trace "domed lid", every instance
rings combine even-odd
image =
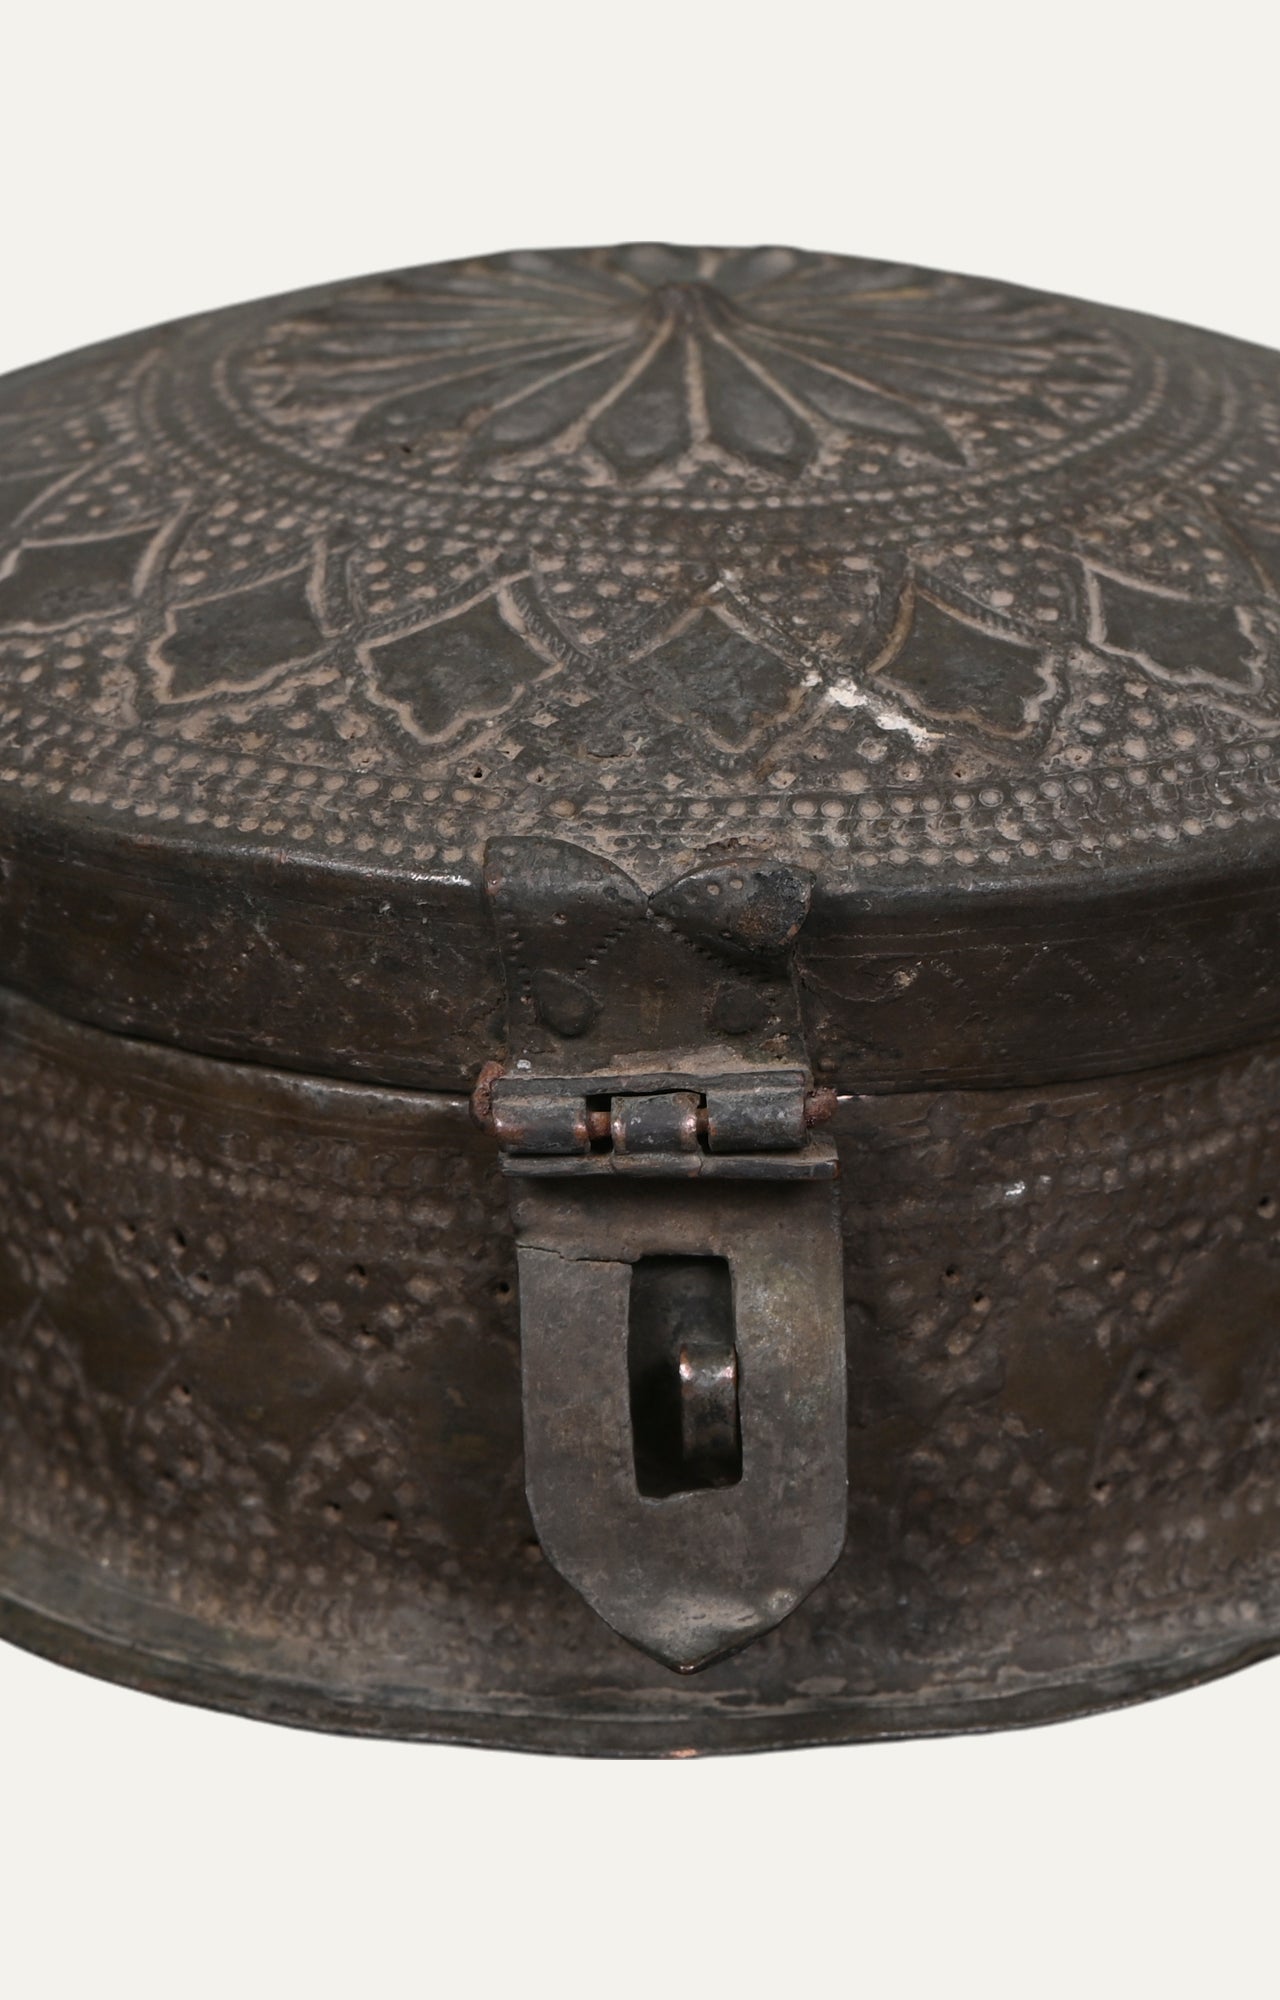
[[[1280,1023],[1277,736],[1280,732],[1280,356],[1200,331],[972,278],[797,251],[633,247],[475,259],[352,282],[176,323],[10,377],[0,385],[0,841],[5,867],[0,976],[85,1019],[210,1050],[398,1082],[461,1087],[494,1050],[502,980],[479,881],[488,839],[542,835],[613,862],[652,893],[710,857],[765,855],[811,871],[815,892],[799,960],[817,1068],[848,1088],[1086,1074],[1229,1044]]]

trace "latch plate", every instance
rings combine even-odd
[[[786,1617],[833,1565],[844,1543],[846,1520],[846,1428],[842,1258],[835,1187],[830,1180],[675,1183],[665,1180],[521,1178],[509,1183],[518,1241],[522,1328],[526,1491],[545,1556],[615,1631],[671,1668],[689,1671],[743,1645]],[[644,1257],[677,1254],[723,1257],[731,1271],[742,1472],[735,1485],[646,1498],[637,1485],[628,1365],[629,1310],[633,1268]]]
[[[809,903],[810,879],[773,861],[711,863],[651,896],[614,865],[560,842],[498,840],[486,854],[486,887],[507,974],[509,1055],[480,1078],[475,1113],[500,1145],[518,1247],[527,1499],[545,1556],[622,1637],[677,1671],[698,1669],[777,1625],[827,1573],[843,1547],[847,1504],[843,1268],[834,1147],[810,1129],[835,1107],[830,1094],[812,1089],[790,954]],[[638,1435],[634,1351],[637,1265],[716,1260],[716,1282],[689,1284],[668,1364],[680,1463],[652,1475],[652,1439]]]

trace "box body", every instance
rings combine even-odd
[[[613,1634],[540,1557],[523,1493],[515,1255],[495,1153],[458,1097],[332,1083],[190,1056],[75,1027],[9,997],[0,1044],[3,1324],[0,1340],[0,1629],[52,1656],[170,1694],[273,1718],[359,1732],[610,1754],[674,1754],[994,1727],[1128,1701],[1244,1663],[1280,1644],[1280,1249],[1280,1050],[1273,1046],[1139,1076],[1047,1088],[849,1097],[831,1125],[842,1155],[850,1396],[848,1541],[836,1569],[777,1630],[695,1677],[675,1677]]]

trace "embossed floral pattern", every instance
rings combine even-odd
[[[1054,301],[894,266],[862,265],[785,250],[721,252],[638,246],[610,253],[516,255],[355,288],[341,310],[281,321],[249,368],[255,409],[274,426],[332,445],[385,447],[427,461],[459,449],[471,465],[579,471],[587,479],[669,484],[700,462],[737,476],[749,472],[795,478],[810,466],[827,467],[858,446],[906,451],[907,462],[965,464],[976,420],[993,415],[1062,432],[1124,383],[1128,370],[1117,347]]]
[[[489,829],[563,831],[622,861],[639,846],[696,847],[716,825],[830,868],[1037,871],[1130,843],[1216,836],[1242,812],[1276,812],[1270,746],[1280,746],[1280,378],[1260,351],[987,281],[794,251],[633,247],[455,262],[235,309],[105,354],[45,391],[38,373],[0,393],[0,675],[7,715],[2,782],[95,811],[296,849],[453,870],[475,858]]]

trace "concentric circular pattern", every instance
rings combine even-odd
[[[730,834],[839,874],[1000,879],[1145,857],[1275,817],[1280,729],[1280,357],[1206,334],[975,280],[789,251],[684,251],[653,246],[479,260],[367,280],[189,321],[14,377],[0,387],[0,783],[64,810],[256,846],[443,872],[471,865],[489,833],[556,832],[644,874]]]
[[[874,507],[904,487],[926,505],[955,482],[984,483],[1062,462],[1114,423],[1124,425],[1157,384],[1129,343],[1060,304],[937,274],[775,250],[739,253],[640,246],[571,256],[528,255],[385,278],[348,288],[330,309],[285,312],[229,360],[221,382],[229,405],[323,471],[340,463],[371,478],[421,486],[592,494],[630,504],[642,497],[723,511],[767,504],[771,495],[813,503],[851,495]]]

